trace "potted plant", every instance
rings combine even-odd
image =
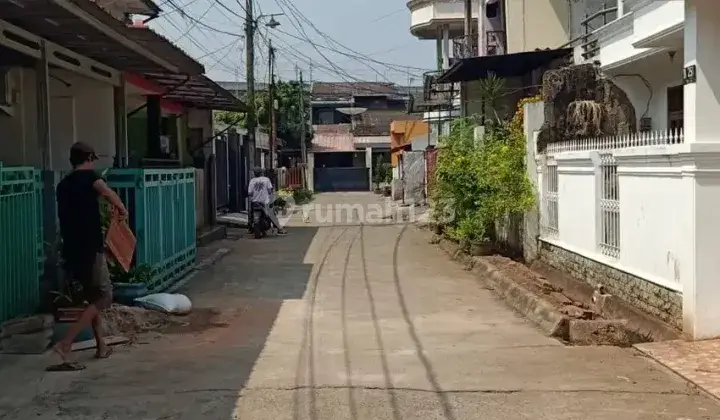
[[[133,305],[135,299],[145,296],[149,293],[148,286],[152,281],[157,271],[155,267],[145,264],[138,265],[132,268],[127,273],[116,261],[108,262],[111,279],[113,283],[113,290],[114,300],[118,303],[129,306]]]
[[[78,321],[88,303],[83,297],[82,292],[82,286],[75,282],[68,282],[62,290],[50,292],[55,296],[53,300],[55,323],[53,329],[53,342],[57,342],[63,338],[72,324]],[[75,342],[90,340],[93,338],[93,331],[90,325],[76,336]]]

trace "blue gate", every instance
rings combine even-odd
[[[369,168],[363,167],[324,167],[324,168],[314,168],[314,188],[316,192],[364,191],[370,191],[370,173]]]

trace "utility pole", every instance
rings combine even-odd
[[[244,153],[246,157],[247,166],[246,171],[248,179],[252,169],[255,167],[255,141],[256,121],[255,98],[254,73],[254,43],[255,23],[253,15],[253,0],[246,0],[246,20],[245,24],[246,40],[246,71],[247,93],[247,102],[248,110],[246,114],[246,123],[247,133],[246,140],[243,144]]]
[[[271,125],[270,142],[270,152],[269,156],[270,160],[270,169],[274,171],[275,167],[276,141],[277,137],[277,126],[276,103],[276,92],[274,68],[275,56],[275,51],[272,45],[272,40],[270,40],[269,45],[268,64],[270,80],[269,92],[270,104],[270,121]]]
[[[301,70],[299,74],[300,94],[300,136],[301,158],[303,164],[307,164],[307,156],[306,133],[306,128],[304,96],[304,88],[303,75]]]

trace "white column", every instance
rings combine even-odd
[[[478,0],[478,16],[477,20],[478,32],[478,56],[486,56],[486,45],[485,47],[486,39],[486,34],[484,25],[485,15],[485,0]]]
[[[314,191],[314,153],[308,151],[307,158],[307,167],[306,171],[307,185],[307,189],[310,191]]]
[[[624,14],[624,0],[617,0],[617,18],[619,18],[623,16]]]
[[[442,29],[442,38],[443,68],[444,70],[449,68],[450,48],[450,39],[449,26],[445,24]]]
[[[720,337],[720,307],[717,303],[717,296],[720,296],[720,282],[717,277],[720,272],[720,226],[717,222],[717,209],[720,204],[720,144],[692,144],[689,158],[684,160],[689,164],[683,174],[683,196],[677,199],[687,203],[687,214],[678,214],[678,221],[683,227],[684,236],[682,240],[685,253],[681,259],[688,262],[689,267],[675,267],[679,272],[682,284],[683,306],[683,331],[690,339],[699,340]]]
[[[369,187],[370,191],[373,191],[373,169],[372,148],[368,146],[365,150],[366,156],[365,154],[365,159],[366,167],[368,168],[369,178]]]
[[[714,47],[720,40],[720,10],[717,6],[717,0],[686,0],[685,5],[684,50],[684,64],[686,71],[694,66],[695,70],[696,82],[684,84],[684,97],[685,142],[720,142],[720,125],[718,118],[720,114],[720,74],[717,70],[720,66],[720,50]]]
[[[678,215],[683,226],[686,254],[684,260],[690,262],[686,268],[680,268],[683,291],[683,330],[688,337],[695,340],[720,337],[720,309],[716,297],[720,295],[720,282],[717,277],[720,272],[720,226],[717,222],[717,209],[720,204],[720,124],[717,119],[720,114],[720,74],[716,71],[720,66],[720,52],[713,48],[720,40],[720,11],[715,0],[685,0],[684,52],[686,69],[695,66],[696,81],[686,83],[684,89],[685,140],[689,148],[689,157],[683,179],[685,196],[677,199],[690,203],[688,215]]]

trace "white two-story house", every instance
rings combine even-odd
[[[558,259],[581,261],[587,275],[589,264],[600,263],[611,276],[616,292],[680,329],[692,340],[720,337],[720,256],[720,224],[716,218],[720,202],[720,26],[720,3],[716,0],[617,0],[606,12],[613,12],[613,20],[590,31],[576,47],[575,63],[594,62],[601,76],[611,80],[626,93],[635,110],[638,132],[611,137],[580,138],[549,145],[541,157],[542,234],[540,240]]]

